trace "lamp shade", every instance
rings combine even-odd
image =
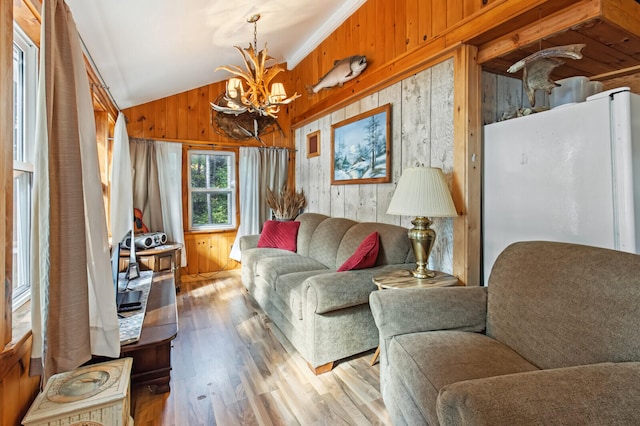
[[[388,214],[423,217],[446,217],[457,216],[457,212],[443,173],[440,168],[426,167],[406,168],[399,181],[387,211]]]

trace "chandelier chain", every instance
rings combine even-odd
[[[254,48],[256,52],[258,51],[257,46],[257,18],[254,22]]]

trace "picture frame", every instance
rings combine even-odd
[[[320,129],[307,135],[307,158],[315,157],[320,155]]]
[[[391,104],[386,104],[332,125],[331,150],[331,185],[346,184],[389,183],[391,176],[391,148]]]

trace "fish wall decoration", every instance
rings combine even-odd
[[[582,50],[586,44],[570,44],[572,45],[558,46],[549,48],[538,51],[515,63],[506,71],[513,74],[523,68],[523,75],[522,79],[524,88],[527,94],[531,106],[535,107],[535,90],[545,90],[550,94],[552,89],[559,85],[550,79],[550,75],[553,70],[565,62],[559,58],[582,59]]]
[[[367,61],[365,56],[355,55],[334,62],[333,68],[322,77],[320,79],[315,85],[305,87],[310,94],[317,94],[320,90],[333,87],[337,85],[341,87],[346,82],[358,77],[367,66]]]

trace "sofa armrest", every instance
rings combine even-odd
[[[240,250],[242,251],[248,249],[257,248],[258,242],[260,237],[259,233],[255,235],[250,235],[242,236],[240,239]]]
[[[605,363],[530,372],[466,381],[447,385],[440,390],[437,402],[437,413],[441,425],[458,425],[462,424],[485,425],[566,424],[594,425],[611,424],[637,424],[640,404],[640,362],[635,362],[621,363]]]
[[[425,289],[392,289],[373,292],[370,296],[370,304],[374,319],[379,330],[381,340],[387,340],[396,335],[425,331],[442,330],[482,331],[485,329],[487,296],[486,287],[469,286],[469,287],[459,286],[455,287],[440,287]]]
[[[304,289],[307,301],[307,305],[317,314],[322,314],[349,307],[356,306],[368,303],[371,292],[376,290],[377,286],[373,282],[373,277],[390,270],[394,270],[406,266],[404,265],[387,265],[379,267],[340,272],[336,272],[318,275],[311,277],[306,280]]]

